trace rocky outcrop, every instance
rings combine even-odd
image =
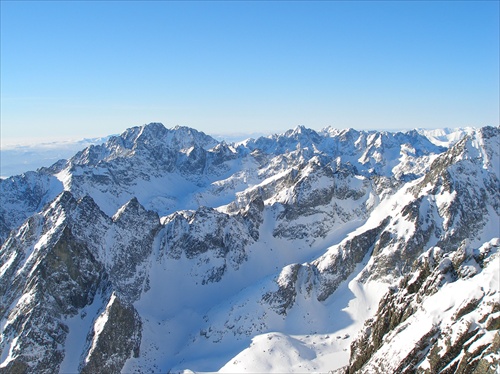
[[[102,265],[97,262],[85,243],[76,239],[69,228],[65,227],[55,242],[42,256],[40,252],[27,268],[18,270],[21,276],[11,277],[11,286],[7,288],[2,299],[5,323],[2,333],[1,349],[9,351],[10,361],[1,369],[6,372],[29,372],[50,373],[57,372],[64,356],[64,343],[69,329],[64,323],[65,318],[76,315],[80,309],[92,303],[97,294],[107,287],[106,274]],[[10,303],[15,303],[16,308],[6,309]],[[20,292],[24,295],[20,300],[17,296]]]
[[[401,281],[398,287],[392,288],[381,300],[376,315],[365,323],[365,327],[351,346],[351,357],[346,373],[367,373],[384,371],[403,373],[466,373],[495,372],[499,357],[500,325],[497,321],[500,309],[498,298],[498,290],[485,288],[487,284],[480,278],[485,272],[498,272],[499,247],[500,243],[497,239],[476,250],[468,250],[468,256],[463,253],[466,244],[452,253],[446,253],[439,248],[433,248],[420,257],[411,273]],[[468,293],[458,289],[452,305],[443,307],[443,315],[430,322],[425,312],[434,306],[439,298],[450,298],[449,292],[453,292],[452,284],[463,284],[464,279],[470,279]],[[407,347],[398,347],[399,354],[386,357],[388,353],[395,350],[402,341],[406,342]]]
[[[391,218],[387,216],[377,227],[368,230],[343,243],[328,253],[312,263],[318,270],[319,276],[317,290],[317,299],[324,302],[338,287],[343,282],[351,275],[357,265],[362,262],[365,257],[371,254],[375,256],[378,246],[383,246],[384,240],[381,235]]]
[[[53,200],[63,189],[62,183],[53,176],[42,172],[28,172],[21,175],[12,177],[5,179],[0,179],[0,245],[6,240],[11,230],[20,226],[28,218],[42,209],[45,204]]]
[[[238,215],[229,215],[210,208],[203,207],[195,211],[186,211],[177,213],[167,218],[164,223],[163,236],[161,244],[162,255],[172,259],[178,260],[183,256],[189,259],[194,260],[191,275],[197,277],[201,277],[201,284],[219,282],[229,267],[235,270],[247,259],[246,247],[254,241],[251,230],[253,225],[247,225],[247,220]]]
[[[310,295],[313,291],[317,300],[322,302],[332,295],[339,286],[343,282],[352,274],[358,264],[373,251],[375,243],[391,218],[387,218],[376,227],[368,230],[336,246],[323,256],[309,264],[292,264],[283,269],[276,281],[278,287],[276,291],[269,291],[263,295],[262,300],[270,305],[275,312],[281,315],[286,315],[288,310],[293,307],[298,291],[303,290]]]
[[[126,205],[112,219],[103,214],[91,198],[77,200],[68,192],[64,192],[41,213],[30,218],[16,235],[11,235],[2,248],[2,272],[0,279],[2,294],[0,308],[3,326],[0,347],[5,357],[10,357],[1,367],[8,372],[25,369],[29,372],[51,373],[57,371],[65,355],[65,340],[71,331],[65,321],[79,314],[82,310],[113,290],[120,299],[111,309],[118,317],[131,314],[139,322],[138,316],[130,303],[138,298],[142,291],[146,279],[145,264],[151,252],[153,239],[160,225],[157,214],[145,211],[135,199]],[[119,353],[113,370],[118,373],[126,358]],[[140,336],[140,323],[136,322],[133,334]],[[116,343],[128,346],[117,338]],[[116,241],[117,236],[125,241]],[[115,320],[115,328],[122,329],[117,325]],[[136,343],[141,338],[134,338]]]
[[[88,338],[91,343],[85,358],[79,369],[81,373],[94,373],[98,372],[113,373],[120,373],[125,362],[130,357],[138,357],[140,353],[141,329],[141,320],[139,315],[132,305],[123,303],[114,293],[110,299],[104,311],[96,319],[92,333]]]

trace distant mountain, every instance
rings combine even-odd
[[[417,129],[418,132],[426,137],[433,143],[440,146],[449,147],[461,140],[464,136],[473,134],[477,129],[470,127],[463,128],[453,128],[431,129]]]
[[[61,159],[66,159],[71,157],[77,152],[93,144],[100,144],[106,141],[108,137],[102,138],[88,138],[77,140],[65,140],[46,142],[41,141],[24,144],[2,144],[0,151],[0,178],[6,178],[14,175],[18,175],[31,170],[49,166]]]
[[[498,370],[500,333],[499,273],[500,221],[500,129],[489,127],[456,132],[386,132],[327,129],[318,132],[301,126],[280,134],[229,144],[187,127],[166,128],[159,123],[131,128],[50,167],[0,180],[0,327],[1,372],[167,372],[198,371],[243,372],[439,373],[493,373]]]

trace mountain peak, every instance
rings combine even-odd
[[[289,130],[284,133],[283,136],[297,139],[301,137],[309,137],[318,136],[317,132],[312,129],[308,128],[303,125],[298,125],[293,129]]]

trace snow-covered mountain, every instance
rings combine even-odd
[[[61,159],[65,159],[71,157],[77,152],[88,146],[103,143],[110,137],[105,138],[62,139],[49,141],[42,139],[32,139],[25,142],[21,142],[2,138],[0,148],[0,178],[4,179],[10,176],[17,175],[30,170],[34,170],[44,166],[49,166]]]
[[[301,126],[281,134],[229,144],[184,126],[170,129],[156,123],[130,129],[100,145],[93,145],[54,165],[0,181],[0,327],[1,372],[181,372],[185,370],[231,372],[280,372],[411,373],[492,372],[498,369],[500,338],[500,129],[489,127],[456,132],[386,132],[327,129],[317,132]]]
[[[420,133],[425,136],[434,144],[449,147],[453,145],[467,135],[471,135],[477,130],[472,127],[465,127],[463,128],[452,128],[430,129],[426,129],[420,128],[416,130]]]

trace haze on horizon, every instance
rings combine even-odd
[[[35,2],[1,1],[1,140],[3,145],[12,140],[98,137],[119,133],[130,127],[160,121],[167,127],[186,125],[211,135],[242,133],[279,133],[301,124],[317,130],[328,126],[363,129],[395,129],[499,125],[499,3],[486,1],[464,2],[101,2]]]

